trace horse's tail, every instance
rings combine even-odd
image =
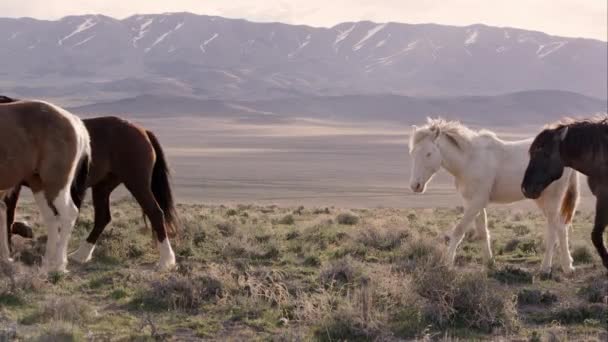
[[[71,194],[72,200],[76,207],[80,210],[86,191],[87,187],[87,183],[90,166],[90,157],[86,152],[81,158],[78,165],[75,176],[72,182],[71,189]]]
[[[151,187],[155,199],[164,213],[166,228],[169,236],[175,236],[177,233],[177,217],[172,190],[169,179],[170,177],[170,171],[165,154],[156,136],[150,131],[146,130],[146,133],[154,149],[156,156],[156,161],[153,170]]]
[[[76,158],[77,163],[71,185],[70,192],[74,205],[80,210],[86,192],[91,160],[92,162],[91,143],[90,136],[87,128],[82,120],[73,114],[73,120],[72,122],[76,131],[78,142],[78,146]]]
[[[577,171],[571,169],[568,186],[562,202],[561,210],[561,214],[563,218],[565,224],[571,223],[578,204],[580,195],[579,192],[579,175]]]

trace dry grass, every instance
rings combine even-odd
[[[573,229],[573,244],[579,263],[577,277],[564,278],[557,272],[547,279],[536,276],[542,251],[542,218],[535,214],[494,210],[488,213],[496,258],[496,267],[487,272],[482,263],[479,242],[465,240],[458,252],[459,265],[456,271],[444,267],[446,245],[442,235],[463,213],[457,209],[376,209],[341,211],[336,209],[242,205],[227,208],[198,205],[179,205],[181,221],[180,234],[174,241],[178,267],[172,273],[158,274],[153,266],[159,255],[151,241],[149,229],[144,231],[139,208],[130,200],[113,204],[113,222],[103,234],[91,262],[82,266],[70,263],[70,274],[44,277],[35,271],[44,250],[44,237],[29,241],[16,238],[19,263],[0,266],[0,326],[15,327],[9,333],[22,340],[70,340],[95,339],[146,340],[171,339],[176,340],[217,339],[291,341],[448,340],[545,339],[552,334],[571,339],[602,339],[601,318],[605,311],[606,280],[596,258],[586,259],[584,249],[590,250],[587,234],[577,235],[582,229]],[[93,225],[91,206],[85,206],[71,244],[72,251]],[[28,205],[18,211],[26,214],[30,222],[39,222],[37,215]],[[44,230],[35,225],[36,237],[43,236]],[[560,330],[556,332],[551,322],[560,322]],[[582,226],[590,223],[574,221]]]

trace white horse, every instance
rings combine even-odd
[[[419,128],[414,125],[410,140],[410,154],[413,160],[410,186],[413,191],[419,193],[424,192],[427,184],[436,172],[442,167],[454,176],[457,189],[464,201],[464,216],[451,232],[447,258],[448,265],[453,267],[456,250],[471,223],[475,221],[477,233],[483,240],[483,255],[486,262],[493,260],[487,223],[486,208],[489,203],[510,203],[526,199],[521,190],[521,184],[529,160],[528,151],[533,139],[514,141],[503,141],[492,132],[483,130],[476,132],[457,122],[428,118],[426,126]],[[578,173],[572,169],[566,168],[561,178],[546,189],[535,202],[542,211],[548,222],[545,239],[546,250],[541,267],[541,272],[550,272],[557,237],[559,241],[561,267],[566,274],[574,271],[568,244],[568,227],[574,214],[579,197],[578,184]]]

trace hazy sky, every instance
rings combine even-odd
[[[435,23],[457,25],[465,25],[480,23],[496,26],[507,26],[544,31],[550,34],[577,37],[588,37],[607,41],[607,0],[602,0],[0,0],[0,17],[19,17],[26,16],[43,19],[54,19],[73,14],[103,14],[118,18],[122,18],[138,13],[155,13],[184,11],[210,15],[217,15],[234,18],[244,18],[255,21],[277,21],[295,24],[306,24],[316,26],[330,26],[343,21],[371,20],[379,22],[392,21],[411,23]]]

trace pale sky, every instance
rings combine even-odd
[[[103,14],[117,18],[123,18],[135,14],[174,12],[189,12],[233,18],[243,18],[253,21],[276,21],[293,24],[303,24],[328,27],[344,21],[370,20],[378,22],[394,21],[408,23],[434,23],[463,26],[479,23],[495,26],[507,26],[542,31],[554,35],[594,38],[607,41],[607,0],[0,0],[0,17],[32,17],[40,19],[55,19],[74,14]]]

